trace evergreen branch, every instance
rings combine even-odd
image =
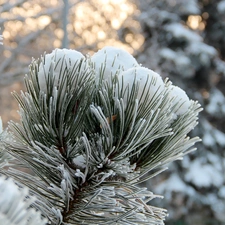
[[[5,139],[7,152],[17,159],[12,169],[0,171],[5,175],[13,177],[16,181],[30,188],[30,193],[38,198],[33,205],[53,224],[162,224],[166,214],[166,210],[153,207],[146,203],[158,196],[136,185],[154,176],[163,171],[168,163],[181,158],[187,152],[192,150],[194,143],[200,140],[199,138],[189,138],[188,133],[197,125],[198,113],[202,110],[197,102],[190,101],[184,92],[167,80],[163,82],[160,76],[147,68],[140,67],[128,53],[114,48],[105,49],[102,57],[102,51],[91,57],[85,57],[80,53],[72,50],[62,49],[56,49],[53,53],[45,55],[41,60],[33,61],[30,67],[30,73],[25,77],[26,93],[14,94],[20,105],[21,124],[10,122],[11,135],[14,141],[10,142]],[[20,171],[21,168],[29,168],[33,175]],[[129,57],[131,64],[126,61]]]

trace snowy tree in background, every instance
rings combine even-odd
[[[146,40],[143,52],[137,59],[144,65],[149,65],[156,71],[167,76],[177,85],[183,88],[192,98],[197,99],[204,106],[205,110],[200,116],[200,126],[191,134],[201,136],[203,140],[203,145],[199,145],[199,151],[187,157],[182,162],[172,165],[171,174],[163,175],[148,183],[149,187],[153,189],[157,194],[164,194],[166,205],[170,213],[171,225],[177,220],[192,224],[194,223],[203,224],[210,223],[210,221],[220,221],[222,225],[225,220],[225,191],[224,187],[225,183],[224,173],[225,169],[225,157],[224,153],[225,141],[225,110],[224,106],[225,102],[225,93],[224,91],[225,79],[224,45],[225,41],[225,1],[215,0],[216,1],[194,0],[189,1],[181,0],[164,0],[154,1],[150,0],[144,1],[140,0],[139,6],[141,13],[139,18],[145,33]]]
[[[163,224],[167,214],[166,210],[152,206],[151,200],[161,197],[138,185],[165,170],[170,162],[180,159],[187,153],[195,149],[193,145],[199,141],[198,137],[189,138],[188,134],[197,125],[198,114],[201,110],[199,103],[189,99],[185,92],[167,79],[163,80],[160,75],[138,64],[130,54],[118,48],[112,47],[105,47],[92,56],[84,56],[75,50],[57,49],[35,61],[30,66],[30,72],[25,78],[26,92],[14,93],[20,107],[21,123],[10,122],[8,134],[3,136],[4,148],[11,156],[7,163],[7,167],[1,168],[0,186],[5,194],[8,188],[13,192],[5,207],[0,199],[0,216],[8,213],[12,198],[16,201],[21,199],[21,211],[28,210],[26,214],[21,214],[21,220],[30,221],[33,212],[37,217],[36,225],[43,222],[40,214],[52,224]],[[4,176],[12,177],[15,183],[5,178]],[[9,225],[14,224],[9,217]],[[24,194],[17,196],[18,191]],[[28,203],[34,209],[29,209]],[[27,194],[29,189],[29,198]]]

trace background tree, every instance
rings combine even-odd
[[[140,7],[142,12],[140,18],[146,37],[144,54],[140,55],[139,60],[145,65],[150,64],[152,68],[170,77],[174,83],[184,88],[193,98],[198,99],[205,108],[205,110],[200,116],[200,125],[197,132],[201,136],[203,140],[202,144],[197,148],[200,150],[186,158],[183,162],[175,164],[171,174],[148,184],[155,187],[155,190],[164,193],[168,202],[168,208],[174,208],[170,210],[171,221],[172,225],[177,220],[185,221],[188,224],[198,223],[199,224],[213,224],[217,220],[222,222],[225,220],[224,215],[224,167],[225,163],[224,156],[225,137],[224,132],[224,106],[225,101],[223,83],[224,85],[225,65],[223,60],[224,26],[224,1],[171,1],[140,1]]]

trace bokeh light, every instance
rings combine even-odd
[[[65,47],[78,50],[86,54],[92,54],[101,48],[107,45],[116,46],[125,49],[131,54],[135,54],[141,51],[145,39],[138,20],[135,19],[140,13],[134,1],[126,0],[88,0],[84,1],[74,0],[69,0],[69,15],[63,15],[64,6],[63,1],[52,0],[48,1],[42,0],[34,0],[28,1],[22,0],[18,1],[12,0],[4,0],[0,7],[0,14],[1,12],[0,23],[1,31],[4,38],[4,44],[0,49],[0,61],[1,59],[0,70],[1,75],[0,84],[1,88],[5,87],[2,94],[3,98],[11,97],[10,92],[12,83],[19,82],[21,90],[23,87],[21,81],[25,73],[28,73],[28,67],[33,57],[38,58],[45,52],[51,52],[53,49]],[[0,114],[5,122],[11,119],[15,119],[15,111],[13,110],[13,114],[7,111],[13,109],[15,105],[8,105],[5,109],[4,100],[0,99],[1,108],[0,109]],[[69,42],[69,46],[62,46],[62,42],[65,30]],[[68,20],[67,28],[63,27],[63,19],[66,16]]]

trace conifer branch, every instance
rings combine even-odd
[[[202,110],[198,102],[190,101],[184,92],[167,80],[163,81],[159,75],[148,69],[140,66],[131,55],[122,50],[111,47],[106,47],[91,57],[85,57],[80,53],[72,50],[62,49],[57,49],[31,64],[29,74],[24,78],[27,92],[14,95],[20,106],[21,124],[11,122],[9,126],[14,142],[5,140],[7,152],[17,159],[12,168],[0,172],[13,178],[19,183],[28,187],[37,200],[32,205],[53,224],[162,224],[166,216],[166,210],[150,206],[148,201],[158,197],[146,189],[138,187],[137,185],[163,171],[168,163],[181,158],[187,152],[193,149],[193,145],[200,139],[189,138],[188,133],[197,125],[198,113]],[[29,169],[31,173],[21,172],[21,168]]]

